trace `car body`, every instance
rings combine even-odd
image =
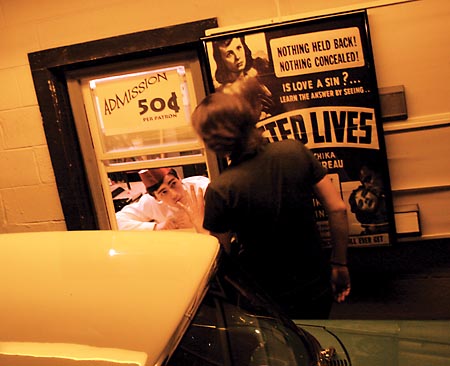
[[[168,231],[112,231],[104,230],[0,234],[0,365],[78,365],[221,365],[225,366],[290,365],[350,365],[348,354],[340,342],[324,328],[309,324],[301,328],[277,310],[276,306],[240,272],[232,259],[222,252],[216,239],[212,236],[188,232]],[[322,337],[328,343],[323,348],[318,339]]]

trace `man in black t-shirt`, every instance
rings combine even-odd
[[[228,157],[230,164],[219,176],[210,183],[205,194],[205,215],[203,227],[217,237],[226,250],[230,252],[232,239],[236,237],[239,248],[238,260],[243,268],[293,319],[328,318],[334,294],[335,301],[343,301],[350,291],[350,281],[347,265],[348,224],[345,204],[328,177],[326,171],[307,148],[300,141],[286,140],[266,145],[260,133],[256,128],[257,115],[244,98],[222,93],[215,93],[206,97],[197,107],[192,116],[193,126],[208,147],[218,154]],[[328,214],[333,247],[330,261],[324,261],[320,239],[315,225],[312,199],[314,194],[322,203]]]

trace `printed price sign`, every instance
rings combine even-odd
[[[169,129],[187,124],[187,119],[189,115],[189,104],[187,94],[187,86],[185,76],[185,70],[183,66],[115,76],[90,81],[90,86],[95,102],[96,110],[102,131],[106,136],[134,132]]]

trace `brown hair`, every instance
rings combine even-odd
[[[213,56],[216,63],[217,68],[215,73],[215,77],[218,82],[222,84],[234,81],[230,79],[230,72],[227,68],[223,60],[220,52],[220,48],[227,47],[231,43],[234,38],[227,38],[225,39],[221,39],[213,42]],[[244,72],[247,72],[253,65],[253,60],[251,51],[247,45],[243,36],[241,37],[234,37],[240,39],[241,43],[244,48],[245,56],[245,65]]]
[[[228,155],[236,157],[250,150],[254,150],[261,143],[262,139],[261,135],[255,126],[258,120],[256,116],[255,112],[245,98],[232,94],[217,92],[206,96],[192,113],[192,123],[195,130],[204,141],[206,145],[216,153]]]

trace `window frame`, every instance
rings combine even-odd
[[[70,99],[67,81],[69,72],[97,66],[108,66],[115,63],[162,55],[185,50],[196,50],[199,59],[206,93],[210,92],[211,81],[206,70],[206,61],[201,39],[207,29],[218,27],[217,18],[210,18],[202,20],[123,35],[29,53],[28,57],[38,102],[43,121],[43,125],[67,229],[72,230],[96,230],[101,227],[89,185]]]

